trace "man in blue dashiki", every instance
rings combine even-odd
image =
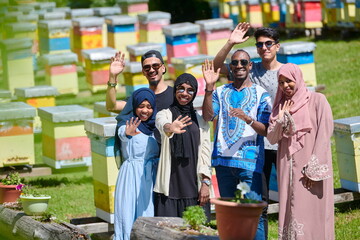
[[[203,106],[203,118],[207,121],[211,121],[217,116],[217,125],[215,133],[214,148],[212,156],[212,166],[215,167],[218,184],[221,197],[234,197],[239,182],[246,182],[250,187],[250,192],[245,194],[245,198],[257,200],[262,200],[262,173],[264,161],[264,143],[263,136],[266,136],[268,122],[271,111],[271,99],[266,90],[250,81],[249,73],[252,67],[249,55],[245,50],[238,50],[231,56],[230,70],[235,82],[218,87],[214,90],[217,77],[209,78],[205,78],[206,84],[205,94]],[[259,223],[255,239],[265,239],[264,226],[263,218],[261,216]]]

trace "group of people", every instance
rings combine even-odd
[[[198,87],[197,80],[191,74],[185,73],[177,77],[172,88],[163,81],[166,68],[161,53],[152,50],[144,54],[141,59],[143,75],[149,80],[149,87],[136,90],[126,102],[116,100],[116,91],[117,77],[125,67],[124,55],[120,51],[111,59],[110,74],[107,91],[106,104],[109,111],[119,112],[115,143],[121,151],[122,163],[116,185],[115,198],[115,230],[114,239],[130,239],[131,226],[139,216],[157,216],[180,217],[187,206],[198,205],[203,207],[206,214],[210,219],[210,207],[209,200],[213,193],[211,179],[212,167],[215,168],[219,190],[221,197],[233,197],[239,182],[246,182],[250,187],[250,192],[245,195],[246,198],[268,201],[268,190],[272,163],[276,165],[279,194],[279,239],[334,239],[334,216],[332,166],[330,140],[333,130],[333,121],[330,107],[326,99],[322,94],[308,91],[300,69],[296,64],[283,64],[277,61],[276,54],[280,48],[279,35],[273,28],[258,28],[254,34],[257,51],[262,60],[259,64],[251,62],[249,54],[241,49],[234,50],[229,64],[224,63],[227,56],[234,46],[248,40],[247,32],[251,26],[247,23],[241,23],[236,26],[226,43],[212,61],[205,61],[202,68],[206,86],[201,116],[194,108],[193,102],[197,94]],[[267,239],[267,208],[260,217],[255,239]],[[212,153],[211,145],[209,121],[216,120]],[[228,77],[230,83],[215,87],[221,73]]]

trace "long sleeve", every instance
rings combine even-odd
[[[312,155],[308,163],[304,167],[304,174],[309,178],[314,181],[320,181],[331,177],[332,173],[332,163],[330,143],[330,139],[332,135],[333,131],[333,119],[331,109],[329,104],[326,99],[324,95],[320,94],[316,94],[319,96],[315,101],[316,105],[316,121],[317,129],[315,133],[315,143]]]
[[[275,144],[279,142],[284,136],[289,137],[294,135],[296,131],[296,127],[290,113],[286,112],[285,111],[283,119],[271,120],[270,120],[267,134],[267,138],[271,144]]]
[[[211,151],[210,132],[210,128],[208,123],[203,120],[199,115],[198,118],[200,130],[200,144],[198,158],[198,175],[201,181],[201,176],[202,174],[210,178],[211,178]]]

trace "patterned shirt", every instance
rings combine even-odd
[[[264,145],[263,136],[258,135],[254,129],[239,118],[229,116],[229,107],[240,108],[250,117],[264,124],[268,124],[269,118],[272,108],[270,95],[261,87],[255,84],[249,87],[244,88],[239,91],[231,84],[226,84],[217,88],[212,97],[214,116],[217,117],[217,128],[214,141],[214,148],[212,156],[212,165],[216,166],[220,165],[230,167],[240,168],[261,173],[264,162]]]

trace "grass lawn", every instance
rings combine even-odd
[[[359,39],[346,41],[340,41],[322,40],[316,41],[315,59],[316,63],[317,79],[318,84],[323,84],[327,87],[324,92],[333,110],[334,119],[360,115],[360,104],[359,100],[360,86],[359,80],[360,70],[360,61],[358,60],[360,49],[360,43]],[[92,181],[92,176],[91,171],[87,171],[68,173],[54,173],[53,175],[44,177],[33,177],[25,180],[31,184],[40,188],[40,191],[46,192],[52,196],[49,211],[53,213],[59,219],[67,221],[73,218],[95,216],[95,212]],[[349,203],[336,205],[336,239],[360,239],[360,201]],[[56,101],[56,105],[73,104],[80,104],[84,106],[92,108],[94,101],[105,101],[105,93],[90,94],[85,92],[84,97],[59,97]],[[269,239],[277,239],[277,215],[275,214],[270,216],[269,231]],[[333,139],[334,188],[339,188],[340,184],[339,180],[335,149],[335,143]],[[41,165],[41,149],[42,145],[41,140],[41,135],[37,134],[35,138],[36,144],[36,163]],[[80,91],[86,91],[86,86],[83,74],[80,77]],[[43,80],[39,79],[36,84],[40,86]],[[124,97],[124,94],[118,94],[119,98]],[[308,41],[308,39],[295,39],[298,40]],[[254,43],[249,41],[249,45]]]

